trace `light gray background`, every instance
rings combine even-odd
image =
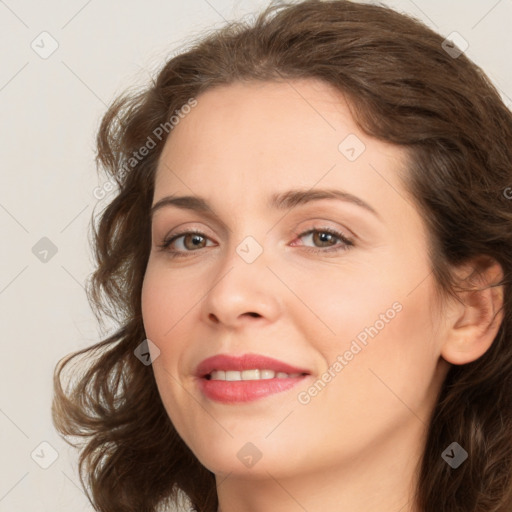
[[[126,87],[143,83],[164,59],[193,36],[208,28],[219,27],[227,20],[253,13],[268,3],[261,0],[120,1],[79,0],[42,2],[14,0],[0,1],[0,33],[1,49],[0,84],[1,150],[0,223],[2,231],[0,278],[0,309],[2,332],[0,407],[0,511],[92,511],[78,483],[76,453],[59,438],[51,423],[52,373],[56,362],[65,354],[99,341],[101,334],[86,299],[83,283],[93,269],[87,235],[93,207],[102,209],[92,191],[106,179],[96,174],[94,163],[94,141],[100,118],[110,101]],[[467,55],[483,67],[512,108],[512,69],[509,62],[512,45],[512,0],[457,0],[395,0],[382,3],[414,15],[445,36],[456,30],[468,41]],[[45,236],[57,247],[57,253],[44,263],[32,252],[35,245]],[[60,46],[45,60],[33,50],[30,43],[49,49],[49,38],[41,42],[41,32],[47,31]],[[41,442],[48,442],[59,456],[46,470],[38,464],[50,463],[52,450]]]

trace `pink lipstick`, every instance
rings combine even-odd
[[[226,404],[252,401],[291,389],[306,378],[310,373],[307,369],[299,368],[275,359],[256,354],[247,354],[237,357],[220,354],[206,359],[199,364],[196,370],[199,386],[204,395],[212,400]]]

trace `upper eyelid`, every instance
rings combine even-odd
[[[347,237],[358,239],[358,235],[353,231],[344,226],[340,227],[331,225],[338,222],[322,218],[320,217],[326,213],[324,212],[317,212],[319,213],[318,217],[314,217],[307,220],[303,220],[294,224],[310,223],[311,222],[315,224],[320,223],[324,224],[321,228],[330,228],[339,231]],[[178,230],[177,232],[167,236],[173,236],[174,234],[197,230],[204,234],[212,228],[197,227],[193,225],[191,226],[187,226],[182,232],[180,227],[173,228]],[[302,233],[313,228],[313,225],[308,228],[293,230]],[[222,235],[226,235],[226,231],[222,225],[220,230]],[[194,223],[194,221],[181,223],[184,224],[189,224]],[[272,224],[272,230],[279,222]],[[216,230],[219,226],[214,220]],[[155,223],[151,223],[154,230],[155,228]],[[230,234],[232,231],[230,228],[229,230]]]
[[[335,212],[343,219],[355,221],[357,223],[362,222],[365,226],[369,225],[366,222],[365,217],[343,207],[348,203],[343,203],[332,198],[325,198],[322,200],[314,201],[299,205],[288,210],[285,215],[276,217],[275,221],[271,221],[271,226],[269,231],[279,224],[284,217],[289,218],[296,215],[300,217],[304,215],[314,218],[313,222],[333,222],[332,220],[320,219],[324,215],[330,216]],[[212,223],[217,231],[218,229],[223,235],[232,234],[233,230],[228,224],[221,220],[218,216],[207,211],[203,212],[185,209],[181,209],[172,205],[168,208],[161,208],[164,210],[174,210],[183,213],[190,213],[205,217],[206,222]],[[341,230],[353,238],[357,239],[360,237],[352,231],[345,228],[333,228]],[[327,208],[323,201],[335,201],[334,210],[332,206]],[[151,217],[151,226],[155,226],[156,217]]]
[[[322,223],[326,223],[320,226],[316,225],[312,225],[306,228],[292,230],[297,232],[296,235],[302,235],[309,231],[313,230],[330,229],[337,231],[349,237],[356,238],[356,235],[350,230],[346,228],[342,227],[336,227],[328,224],[330,221],[318,219],[314,219],[313,221],[307,221],[309,222],[313,222],[313,224]],[[163,238],[180,235],[192,232],[197,232],[201,234],[207,235],[208,228],[206,229],[202,227],[190,226],[182,228],[174,228],[178,230],[177,231],[167,235]]]

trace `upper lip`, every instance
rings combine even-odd
[[[208,358],[199,363],[196,369],[196,376],[201,378],[205,377],[215,370],[225,370],[240,371],[252,369],[269,369],[278,372],[282,372],[290,374],[297,373],[304,373],[309,374],[308,370],[292,366],[282,361],[258,354],[248,353],[241,356],[233,356],[225,354],[219,354]]]

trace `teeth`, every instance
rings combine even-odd
[[[230,371],[216,370],[210,373],[210,380],[224,380],[229,381],[252,380],[262,380],[276,378],[293,378],[300,377],[301,373],[288,374],[284,372],[274,372],[273,370],[265,369],[251,369],[249,370],[245,370],[241,372],[237,371]]]
[[[254,370],[245,370],[241,372],[241,379],[244,380],[259,380],[260,378],[260,370],[256,369],[252,369]]]
[[[263,379],[270,379],[274,378],[275,374],[276,373],[272,370],[262,369],[264,370],[260,370],[260,378]]]

